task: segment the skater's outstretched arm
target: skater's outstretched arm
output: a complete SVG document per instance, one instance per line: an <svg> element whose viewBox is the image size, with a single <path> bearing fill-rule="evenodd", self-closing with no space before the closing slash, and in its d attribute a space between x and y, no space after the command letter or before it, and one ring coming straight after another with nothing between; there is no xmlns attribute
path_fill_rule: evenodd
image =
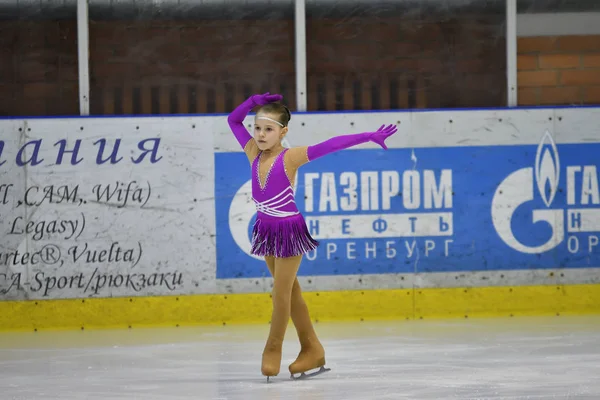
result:
<svg viewBox="0 0 600 400"><path fill-rule="evenodd" d="M365 132L357 134L352 134L337 136L329 139L317 144L304 147L298 147L289 150L289 158L290 166L295 169L306 163L331 153L368 142L373 142L378 144L383 148L387 150L385 140L397 131L396 125L382 125L376 132Z"/></svg>
<svg viewBox="0 0 600 400"><path fill-rule="evenodd" d="M307 147L307 153L308 161L314 160L328 154L364 143L371 141L377 143L383 148L387 150L385 139L386 139L397 131L397 127L394 125L382 125L376 132L367 132L356 134L343 135L331 138L323 142L313 145Z"/></svg>
<svg viewBox="0 0 600 400"><path fill-rule="evenodd" d="M228 123L236 139L249 158L253 158L250 153L257 152L257 147L252 136L244 126L243 122L248 113L257 106L263 105L281 100L282 96L276 94L272 95L268 92L264 94L256 94L251 96L233 110L228 117Z"/></svg>

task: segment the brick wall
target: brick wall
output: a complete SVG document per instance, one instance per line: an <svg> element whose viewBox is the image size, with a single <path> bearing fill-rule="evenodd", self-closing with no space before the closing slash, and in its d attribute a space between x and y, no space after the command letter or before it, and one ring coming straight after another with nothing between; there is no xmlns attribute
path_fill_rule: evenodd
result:
<svg viewBox="0 0 600 400"><path fill-rule="evenodd" d="M90 30L92 92L92 112L99 114L228 112L251 93L259 91L283 92L290 108L295 109L295 65L293 20L255 21L153 22L148 23L94 22ZM307 19L307 48L308 102L310 110L329 110L501 106L505 100L503 41L496 37L497 28L503 21L481 19L476 23L465 20L428 21L355 17L344 19Z"/></svg>
<svg viewBox="0 0 600 400"><path fill-rule="evenodd" d="M177 21L92 21L90 25L91 114L132 114L228 112L250 93L266 91L283 93L290 107L295 110L294 37L293 20ZM504 98L504 40L495 37L502 20L481 18L476 21L466 16L461 20L407 20L377 17L351 17L343 19L307 19L308 84L309 109L316 110L382 109L416 107L470 107L502 105ZM77 63L75 26L74 22L47 23L0 22L2 69L0 84L0 115L60 115L77 113Z"/></svg>
<svg viewBox="0 0 600 400"><path fill-rule="evenodd" d="M539 37L532 37L518 38L518 105L569 105L600 104L600 35L590 35L588 36Z"/></svg>
<svg viewBox="0 0 600 400"><path fill-rule="evenodd" d="M76 27L75 21L46 22L0 21L0 115L52 115L79 114L78 93Z"/></svg>
<svg viewBox="0 0 600 400"><path fill-rule="evenodd" d="M91 114L148 114L228 112L251 93L266 91L283 93L290 107L295 110L294 37L293 20L179 21L90 21ZM332 110L503 106L505 102L505 40L499 34L503 26L502 16L464 16L459 19L412 19L350 17L343 19L307 19L308 95L310 110ZM0 21L0 115L78 115L76 21L42 22ZM555 38L519 38L519 100L521 105L600 104L600 36Z"/></svg>
<svg viewBox="0 0 600 400"><path fill-rule="evenodd" d="M501 106L505 101L505 85L502 81L506 74L506 64L503 49L505 45L504 38L496 35L504 22L501 16L480 16L466 15L460 18L428 18L411 15L411 18L371 18L349 17L343 20L317 19L307 21L307 48L310 103L313 108L324 110L471 107Z"/></svg>
<svg viewBox="0 0 600 400"><path fill-rule="evenodd" d="M252 93L259 91L282 92L291 106L295 107L294 40L293 21L233 21L182 21L92 22L90 26L91 110L96 114L214 113L232 110L234 106Z"/></svg>

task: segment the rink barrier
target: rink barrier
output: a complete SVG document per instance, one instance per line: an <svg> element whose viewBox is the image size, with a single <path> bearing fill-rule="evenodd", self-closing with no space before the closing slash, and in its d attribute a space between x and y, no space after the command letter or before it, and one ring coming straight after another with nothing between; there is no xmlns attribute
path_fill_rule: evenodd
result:
<svg viewBox="0 0 600 400"><path fill-rule="evenodd" d="M298 205L322 246L303 260L298 277L315 321L440 318L600 313L600 163L600 107L565 108L397 111L342 113L298 113L292 118L288 145L300 146L322 141L336 134L370 131L384 120L397 123L400 132L388 139L388 152L371 143L305 164L297 180ZM75 329L212 324L269 323L271 281L263 260L251 256L248 229L256 210L249 196L248 160L233 137L224 115L98 118L17 118L0 120L0 330ZM79 197L63 191L63 204L22 205L24 192L38 185L80 187ZM28 220L47 223L67 220L80 228L68 233L23 231ZM99 196L119 179L126 180L116 192L125 193L135 179L128 205ZM360 203L353 206L347 190L357 192ZM21 256L15 263L9 255L17 250ZM113 244L127 252L113 253ZM251 128L252 115L244 122Z"/></svg>
<svg viewBox="0 0 600 400"><path fill-rule="evenodd" d="M315 292L305 292L304 296L314 322L398 320L419 320L426 319L577 315L600 314L600 284L578 285L557 285L500 287L437 288ZM21 301L0 301L0 331L29 331L91 329L127 329L151 327L176 327L210 325L268 324L270 319L271 299L269 294L235 294L116 298Z"/></svg>

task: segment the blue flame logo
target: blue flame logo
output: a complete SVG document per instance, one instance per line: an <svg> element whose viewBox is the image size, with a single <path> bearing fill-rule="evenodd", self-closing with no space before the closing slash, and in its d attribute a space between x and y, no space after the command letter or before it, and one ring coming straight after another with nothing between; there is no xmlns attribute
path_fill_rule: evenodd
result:
<svg viewBox="0 0 600 400"><path fill-rule="evenodd" d="M560 175L560 163L556 146L549 131L546 131L537 149L535 164L535 175L538 190L542 199L548 208L552 202L557 192Z"/></svg>

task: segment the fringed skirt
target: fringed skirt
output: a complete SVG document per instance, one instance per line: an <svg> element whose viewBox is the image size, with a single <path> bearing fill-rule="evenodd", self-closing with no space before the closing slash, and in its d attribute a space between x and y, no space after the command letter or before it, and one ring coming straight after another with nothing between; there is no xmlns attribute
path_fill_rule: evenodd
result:
<svg viewBox="0 0 600 400"><path fill-rule="evenodd" d="M251 253L260 256L271 256L282 258L296 256L312 251L318 246L319 242L312 238L308 230L305 220L301 214L283 218L267 216L259 213L253 228Z"/></svg>

